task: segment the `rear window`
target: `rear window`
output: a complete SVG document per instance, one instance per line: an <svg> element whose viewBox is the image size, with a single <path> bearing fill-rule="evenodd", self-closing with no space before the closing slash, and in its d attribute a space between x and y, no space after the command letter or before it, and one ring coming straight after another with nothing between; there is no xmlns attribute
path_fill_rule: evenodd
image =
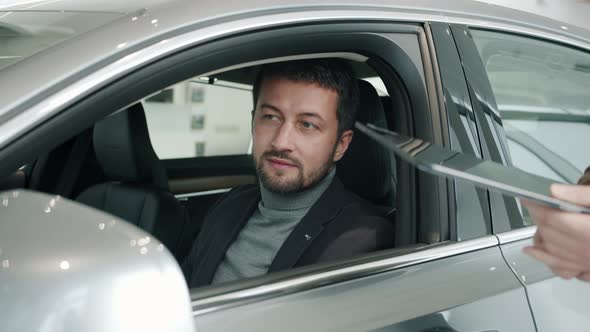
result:
<svg viewBox="0 0 590 332"><path fill-rule="evenodd" d="M252 86L247 84L242 84L205 77L198 77L174 85L142 100L144 107L151 141L155 152L160 159L169 159L249 154L251 138L251 113L253 109Z"/></svg>
<svg viewBox="0 0 590 332"><path fill-rule="evenodd" d="M90 13L68 12L20 12L0 11L0 70L43 50L103 25L121 16L119 13Z"/></svg>
<svg viewBox="0 0 590 332"><path fill-rule="evenodd" d="M505 130L513 165L527 171L562 182L576 183L590 162L590 155L584 152L585 143L590 141L590 94L588 88L590 84L590 52L543 40L517 35L481 30L472 30L473 37L486 69Z"/></svg>

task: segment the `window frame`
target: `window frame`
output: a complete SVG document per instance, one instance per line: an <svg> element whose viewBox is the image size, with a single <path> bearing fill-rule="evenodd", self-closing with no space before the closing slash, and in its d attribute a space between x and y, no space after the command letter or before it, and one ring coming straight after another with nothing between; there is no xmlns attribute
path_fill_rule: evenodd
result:
<svg viewBox="0 0 590 332"><path fill-rule="evenodd" d="M191 48L144 66L93 93L71 106L19 139L17 144L11 144L9 149L2 150L1 154L7 154L46 135L47 141L57 141L69 137L73 131L83 128L109 114L109 110L120 109L152 93L181 80L178 75L189 75L181 70L198 62L200 68L219 67L220 55L214 51L230 48L233 36ZM379 73L389 90L392 85L401 86L418 81L418 89L408 89L408 100L400 100L411 106L412 114L405 114L394 126L398 131L441 144L442 137L434 134L433 127L441 124L433 122L432 112L439 112L438 108L431 98L439 98L435 91L435 81L431 58L419 58L421 66L426 64L425 75L429 77L429 82L424 82L420 75L414 74L400 78L395 75L406 75L414 69L406 64L406 59L393 57L396 52L402 52L408 60L412 61L405 52L391 40L386 40L381 34L414 33L423 27L419 24L391 22L344 24L340 21L317 23L295 27L284 27L300 34L297 29L312 28L317 35L327 39L327 31L318 27L329 27L333 32L332 38L338 33L362 37L367 47L392 57L389 63L374 57L371 65L378 69ZM362 259L380 261L393 269L390 258L412 253L415 255L394 259L397 265L402 260L404 266L415 264L416 255L422 256L419 252L429 249L411 247L400 251L395 249L359 259L352 259L337 267L320 265L317 271L332 274L342 272L348 267L359 265ZM422 184L422 190L418 189L415 181L425 178L410 167L398 164L409 194L402 195L411 201L406 210L416 214L417 189L425 195L433 191L426 185L427 181L417 182ZM494 238L485 238L470 244L458 244L461 251L472 251L492 246L496 243ZM365 264L365 268L359 268L356 274L342 274L349 280L377 273L383 269L376 270L370 265ZM419 202L437 205L444 201L447 189L443 187L435 198L429 197ZM252 43L252 35L261 40L266 40L268 31L264 30L237 37L244 38L243 44ZM425 34L421 36L419 45L422 57L426 53L431 56L427 38ZM440 254L425 253L426 261L441 258ZM242 290L250 287L251 281L238 283ZM434 250L440 245L455 245L442 242L427 247ZM65 122L70 124L69 131L60 130ZM203 69L195 69L191 76L207 71ZM447 254L451 256L457 254L457 249L450 249ZM400 69L403 73L393 71L389 65ZM328 46L315 44L313 48ZM437 214L443 220L448 216ZM269 280L277 280L278 277L271 276ZM208 55L195 56L195 52ZM352 43L357 50L360 45ZM288 275L297 277L297 272ZM375 32L372 38L368 32ZM436 220L434 224L443 223ZM334 282L342 282L342 278ZM336 42L343 42L337 38ZM414 127L417 122L420 126Z"/></svg>
<svg viewBox="0 0 590 332"><path fill-rule="evenodd" d="M440 94L444 97L444 103L440 103L445 107L443 115L446 121L447 133L447 142L445 146L454 150L481 158L482 154L481 130L477 117L478 111L471 95L464 71L462 56L459 52L451 25L444 23L434 22L430 24L434 43L439 61L438 67L442 81ZM492 234L492 227L489 209L489 193L485 190L477 188L470 184L447 179L449 191L449 217L452 228L450 234L455 237L451 239L459 241L481 237ZM477 197L477 202L469 202L459 199L468 193L467 191L474 191ZM479 203L479 209L472 210L473 203Z"/></svg>

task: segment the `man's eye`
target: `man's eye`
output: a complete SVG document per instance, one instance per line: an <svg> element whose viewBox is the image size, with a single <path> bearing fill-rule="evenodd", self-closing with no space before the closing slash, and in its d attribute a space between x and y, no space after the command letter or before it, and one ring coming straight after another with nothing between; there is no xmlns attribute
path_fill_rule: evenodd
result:
<svg viewBox="0 0 590 332"><path fill-rule="evenodd" d="M272 120L278 118L275 115L271 114L263 114L262 117L263 119Z"/></svg>
<svg viewBox="0 0 590 332"><path fill-rule="evenodd" d="M309 122L302 122L302 126L306 129L313 129L317 127L313 124Z"/></svg>

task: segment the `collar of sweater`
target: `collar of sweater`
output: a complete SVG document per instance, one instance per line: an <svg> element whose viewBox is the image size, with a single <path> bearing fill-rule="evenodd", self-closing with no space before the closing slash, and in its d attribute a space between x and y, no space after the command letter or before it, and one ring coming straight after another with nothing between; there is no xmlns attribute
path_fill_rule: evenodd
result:
<svg viewBox="0 0 590 332"><path fill-rule="evenodd" d="M290 210L306 209L311 207L315 203L328 187L331 184L336 172L336 167L334 166L326 176L319 182L313 186L297 193L283 194L272 192L267 189L261 183L260 185L262 204L266 209L279 210L285 211Z"/></svg>

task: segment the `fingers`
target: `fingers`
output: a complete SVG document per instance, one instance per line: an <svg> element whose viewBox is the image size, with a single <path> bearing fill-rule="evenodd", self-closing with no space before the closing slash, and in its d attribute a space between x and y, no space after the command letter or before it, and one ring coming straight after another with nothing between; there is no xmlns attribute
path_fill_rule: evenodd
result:
<svg viewBox="0 0 590 332"><path fill-rule="evenodd" d="M580 272L585 270L584 267L576 263L570 261L555 257L538 248L534 247L525 247L523 250L525 253L542 262L549 266L553 271L557 270L568 271Z"/></svg>
<svg viewBox="0 0 590 332"><path fill-rule="evenodd" d="M583 272L579 271L564 270L558 269L552 269L553 273L558 276L564 279L569 280L575 278L579 278L582 274L583 276Z"/></svg>
<svg viewBox="0 0 590 332"><path fill-rule="evenodd" d="M590 215L566 212L553 209L537 205L533 203L528 202L524 204L528 209L530 214L537 225L541 228L551 228L573 239L576 239L581 242L590 243Z"/></svg>
<svg viewBox="0 0 590 332"><path fill-rule="evenodd" d="M590 282L590 272L584 272L577 276L577 277L579 280L587 282Z"/></svg>
<svg viewBox="0 0 590 332"><path fill-rule="evenodd" d="M554 257L566 260L572 262L576 262L586 270L590 270L590 254L588 251L588 245L587 241L581 240L573 236L569 236L563 233L559 230L554 229L550 227L538 227L535 237L542 238L542 245L536 245L534 246L544 251Z"/></svg>
<svg viewBox="0 0 590 332"><path fill-rule="evenodd" d="M546 218L547 214L550 214L553 210L545 206L525 200L522 200L522 205L526 207L528 210L530 215L535 223L536 224L541 224L545 223Z"/></svg>
<svg viewBox="0 0 590 332"><path fill-rule="evenodd" d="M534 246L525 248L524 252L549 266L555 274L565 279L577 278L581 280L590 282L590 215L562 211L528 201L523 200L523 204L528 210L538 228L533 240ZM550 189L552 195L559 199L583 206L590 206L590 186L553 184Z"/></svg>
<svg viewBox="0 0 590 332"><path fill-rule="evenodd" d="M533 245L536 247L541 247L543 246L543 242L541 234L537 231L534 236L533 239Z"/></svg>
<svg viewBox="0 0 590 332"><path fill-rule="evenodd" d="M590 206L590 186L580 185L552 184L550 190L551 194L556 198L571 202L572 203L581 205L586 206Z"/></svg>

